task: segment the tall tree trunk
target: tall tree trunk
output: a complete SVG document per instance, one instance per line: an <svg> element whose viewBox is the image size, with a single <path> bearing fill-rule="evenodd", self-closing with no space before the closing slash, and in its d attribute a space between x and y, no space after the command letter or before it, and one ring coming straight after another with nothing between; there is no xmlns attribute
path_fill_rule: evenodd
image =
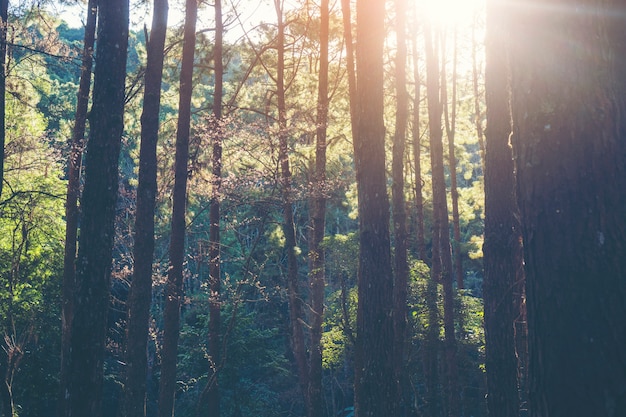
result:
<svg viewBox="0 0 626 417"><path fill-rule="evenodd" d="M452 95L449 109L448 104L447 82L446 61L446 53L445 40L443 43L441 74L442 79L441 84L444 120L445 120L446 135L448 140L448 150L450 177L450 190L452 207L453 237L452 248L453 250L454 272L458 289L464 289L464 278L460 248L460 243L461 237L460 233L459 198L457 180L457 163L455 153L455 141L457 109L457 32L454 28L453 51L453 64L451 81L452 89Z"/></svg>
<svg viewBox="0 0 626 417"><path fill-rule="evenodd" d="M478 54L479 42L476 38L476 27L478 24L475 18L472 27L472 79L474 98L474 120L480 152L482 168L484 172L485 150L485 144L482 120L482 113L480 103L481 94L479 90L479 75L481 72L478 65Z"/></svg>
<svg viewBox="0 0 626 417"><path fill-rule="evenodd" d="M78 221L79 215L78 202L80 194L80 175L82 164L85 132L91 84L97 13L97 0L90 0L87 5L87 17L85 29L81 70L75 118L70 145L70 151L68 173L67 195L65 209L66 221L64 259L64 268L62 288L62 332L59 399L58 406L58 416L66 415L67 401L67 389L68 359L69 355L74 298L76 286L76 262Z"/></svg>
<svg viewBox="0 0 626 417"><path fill-rule="evenodd" d="M98 53L96 57L95 78L90 124L91 128L87 148L84 188L81 205L82 209L81 230L76 271L76 293L71 332L68 378L68 416L102 416L103 361L106 336L115 213L118 188L118 162L124 125L124 105L126 66L129 24L129 0L111 0L98 5Z"/></svg>
<svg viewBox="0 0 626 417"><path fill-rule="evenodd" d="M507 14L511 35L511 47L513 136L512 141L516 160L518 201L521 213L526 279L528 317L530 416L626 416L626 327L623 322L626 315L626 215L626 121L623 116L626 109L626 50L624 18L626 5L619 1L582 1L577 2L553 1L548 4L538 1L510 4Z"/></svg>
<svg viewBox="0 0 626 417"><path fill-rule="evenodd" d="M8 15L8 10L9 0L0 0L0 153L0 198L2 195L4 180L4 163L5 155L4 151L6 135L6 98L6 82L7 70L6 65L7 43Z"/></svg>
<svg viewBox="0 0 626 417"><path fill-rule="evenodd" d="M521 229L515 193L515 183L513 157L509 142L511 127L509 99L508 67L506 51L507 27L499 1L490 0L487 7L486 68L485 78L487 117L485 168L485 241L483 246L485 275L483 280L486 348L487 403L490 416L515 417L519 415L520 405L518 390L517 358L515 344L515 322L519 313L515 307L515 294L521 280L522 260Z"/></svg>
<svg viewBox="0 0 626 417"><path fill-rule="evenodd" d="M139 162L134 245L134 267L128 302L127 337L126 346L126 376L124 390L123 417L142 417L146 414L147 345L152 294L152 270L154 246L154 215L157 190L157 147L159 127L159 117L165 41L167 28L168 0L155 0L154 5L151 30L147 46L147 61L144 92L143 109L141 119L141 140Z"/></svg>
<svg viewBox="0 0 626 417"><path fill-rule="evenodd" d="M176 388L176 368L178 346L181 302L183 297L183 272L185 241L185 222L190 130L191 120L191 111L192 81L196 40L197 0L186 0L186 6L180 79L179 112L177 126L175 165L175 180L173 192L173 202L171 226L171 237L169 251L170 263L166 287L166 296L164 318L163 348L161 358L161 377L159 389L159 398L158 417L171 417L174 413L174 400Z"/></svg>
<svg viewBox="0 0 626 417"><path fill-rule="evenodd" d="M218 377L221 366L221 341L220 337L221 321L221 272L220 207L222 172L222 148L223 136L222 105L224 68L223 63L223 29L222 4L221 0L215 0L215 44L213 50L215 84L213 102L213 113L211 133L213 139L212 160L212 184L209 219L209 288L210 292L209 305L209 329L208 340L210 359L209 381L207 387L208 413L209 417L220 417L220 399Z"/></svg>
<svg viewBox="0 0 626 417"><path fill-rule="evenodd" d="M418 256L420 260L427 262L427 260L424 225L423 181L422 179L421 156L420 118L421 96L421 79L419 69L419 60L417 40L417 35L412 38L412 45L413 53L412 57L413 61L413 78L415 86L415 94L413 107L411 136L413 145L413 154L415 174L415 196L416 224L417 231L416 234ZM417 7L413 8L414 16L414 25L413 30L415 34L418 34L417 11Z"/></svg>
<svg viewBox="0 0 626 417"><path fill-rule="evenodd" d="M278 103L278 126L280 177L283 202L283 232L285 236L285 250L287 258L287 276L291 338L291 343L296 364L301 389L306 401L308 390L308 365L302 325L303 311L298 278L298 266L296 254L296 238L293 209L292 175L290 168L285 95L285 24L283 20L283 2L279 0L274 0L275 7L278 23L277 46L278 54L276 84L277 90L276 94Z"/></svg>
<svg viewBox="0 0 626 417"><path fill-rule="evenodd" d="M427 24L424 29L426 48L428 106L433 199L433 251L440 251L441 275L434 275L435 279L440 279L443 285L444 297L444 319L446 388L448 412L449 417L456 417L460 415L460 409L458 387L458 369L456 353L456 344L454 324L454 292L452 282L452 263L449 232L449 225L446 195L445 177L443 163L443 134L441 125L442 113L442 105L439 98L439 72L437 42L433 42L431 26ZM433 253L433 274L438 273L435 269L435 257Z"/></svg>
<svg viewBox="0 0 626 417"><path fill-rule="evenodd" d="M357 337L355 349L355 416L360 417L379 417L395 415L395 389L393 356L389 353L394 351L393 324L393 280L390 244L389 215L389 203L386 186L385 157L385 143L383 73L383 55L385 7L385 0L357 0L357 89L356 114L357 124L353 141L358 195L359 231L358 299L357 318Z"/></svg>
<svg viewBox="0 0 626 417"><path fill-rule="evenodd" d="M395 9L396 15L395 26L397 45L395 64L396 113L392 155L392 208L395 243L394 262L395 271L394 292L394 370L397 387L397 416L405 415L409 403L404 397L404 387L408 386L408 376L405 365L405 346L407 335L407 301L409 272L408 259L408 241L406 225L406 211L404 169L407 128L409 112L408 105L407 77L406 73L407 57L406 14L408 9L406 0L395 0Z"/></svg>
<svg viewBox="0 0 626 417"><path fill-rule="evenodd" d="M310 235L310 248L309 252L310 266L309 278L311 309L310 334L311 334L309 362L308 417L324 417L322 389L322 351L323 347L321 342L324 311L325 273L325 256L322 244L325 233L326 201L327 190L326 183L326 141L329 103L328 92L329 56L328 50L329 36L329 0L322 0L320 6L320 65L318 81L317 115L316 122L316 147L313 195L311 199L311 215L312 229Z"/></svg>
<svg viewBox="0 0 626 417"><path fill-rule="evenodd" d="M352 32L352 17L350 0L341 0L342 17L346 50L346 63L348 79L348 83L350 102L350 108L351 126L353 130L353 135L357 123L356 114L356 79L355 56Z"/></svg>

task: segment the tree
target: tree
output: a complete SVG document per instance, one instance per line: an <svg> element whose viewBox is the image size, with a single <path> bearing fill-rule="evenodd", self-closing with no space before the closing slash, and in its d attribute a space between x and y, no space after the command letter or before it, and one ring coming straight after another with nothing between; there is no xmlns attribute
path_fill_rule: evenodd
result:
<svg viewBox="0 0 626 417"><path fill-rule="evenodd" d="M442 105L440 101L439 69L437 40L433 41L433 31L430 24L426 24L424 29L426 46L427 86L432 182L433 202L432 275L435 282L441 282L443 286L444 304L445 362L448 415L452 417L460 414L458 388L458 371L454 322L454 294L452 282L452 263L449 230L449 224L446 194L445 176L443 162Z"/></svg>
<svg viewBox="0 0 626 417"><path fill-rule="evenodd" d="M450 191L452 207L453 237L452 247L454 258L454 275L456 279L457 289L464 289L464 276L460 248L461 239L459 211L459 195L457 181L457 165L455 147L456 124L457 114L457 66L458 56L457 52L458 46L456 29L454 29L453 48L453 64L451 82L452 86L451 103L449 108L448 103L446 61L446 47L445 34L443 38L442 54L443 56L441 67L441 95L446 134L448 141L448 152L450 176Z"/></svg>
<svg viewBox="0 0 626 417"><path fill-rule="evenodd" d="M311 224L309 257L310 265L309 279L311 308L310 332L311 338L309 360L308 411L308 417L323 417L322 376L322 337L324 313L325 279L325 254L322 245L325 233L327 202L326 170L327 132L329 99L328 95L329 51L329 0L322 0L320 7L320 65L318 81L318 89L316 123L316 145L313 195L311 199Z"/></svg>
<svg viewBox="0 0 626 417"><path fill-rule="evenodd" d="M483 247L485 273L483 282L486 344L487 405L490 416L519 416L520 400L518 389L517 356L515 346L515 322L520 312L516 307L515 296L523 284L521 230L516 199L513 156L509 141L511 130L508 77L508 65L506 55L507 23L502 12L502 2L498 0L488 1L487 9L486 66L485 81L487 112L486 149L484 162L485 172L485 239Z"/></svg>
<svg viewBox="0 0 626 417"><path fill-rule="evenodd" d="M626 8L623 2L580 1L575 3L563 1L531 2L509 4L506 17L512 34L509 52L512 84L513 145L517 170L518 200L521 213L526 279L528 319L530 416L615 415L626 415L626 352L625 299L626 295L626 217L624 211L626 200L626 122L623 117L626 93L626 48L623 18Z"/></svg>
<svg viewBox="0 0 626 417"><path fill-rule="evenodd" d="M299 380L303 394L306 398L308 390L308 366L302 325L303 315L302 300L299 289L298 270L298 265L296 253L296 231L294 222L293 203L292 176L289 159L287 119L285 71L285 41L284 2L280 0L274 0L275 9L277 18L277 35L276 40L277 46L276 92L278 116L278 134L279 148L278 152L282 198L283 222L282 226L285 239L285 249L287 260L287 276L289 307L289 314L292 348L297 367Z"/></svg>
<svg viewBox="0 0 626 417"><path fill-rule="evenodd" d="M133 257L134 261L133 275L128 300L127 336L125 353L126 369L124 392L123 415L127 417L144 417L146 412L147 345L152 289L153 256L155 243L154 234L154 226L155 201L157 193L157 147L159 128L159 117L165 41L167 29L168 0L155 0L154 4L151 30L147 45L147 58L143 104L141 119L141 137L137 194Z"/></svg>
<svg viewBox="0 0 626 417"><path fill-rule="evenodd" d="M97 14L97 0L90 0L87 5L87 17L85 29L79 86L74 124L70 144L70 153L68 167L68 181L65 213L66 221L64 263L64 268L62 290L62 310L61 314L62 324L61 360L59 403L59 415L65 415L67 400L65 393L67 389L67 359L69 355L71 332L71 324L73 316L74 293L76 286L76 271L75 267L77 246L79 212L78 203L80 195L80 177L84 147L84 140L91 85Z"/></svg>
<svg viewBox="0 0 626 417"><path fill-rule="evenodd" d="M2 196L2 192L4 181L4 161L5 157L4 152L6 133L5 116L6 118L6 103L5 99L6 91L6 80L7 70L6 65L7 43L8 15L8 10L9 0L0 0L0 150L2 154L0 158L0 196Z"/></svg>
<svg viewBox="0 0 626 417"><path fill-rule="evenodd" d="M209 380L207 384L208 410L208 415L212 417L220 417L220 398L218 377L221 366L221 341L220 337L221 317L221 249L220 223L222 170L222 145L224 137L224 130L222 114L223 81L224 75L223 52L223 41L224 27L221 0L215 0L215 43L213 51L215 82L213 100L213 114L210 127L213 141L212 154L212 185L209 211L209 288L210 292L209 307L209 331L208 340L210 359Z"/></svg>
<svg viewBox="0 0 626 417"><path fill-rule="evenodd" d="M171 222L171 234L169 250L169 268L166 287L166 296L164 316L163 344L161 360L161 377L159 389L159 402L158 417L172 417L174 412L174 398L176 390L176 370L180 320L180 310L183 294L183 272L186 222L185 218L189 152L189 142L191 119L191 102L193 87L192 81L196 39L196 25L198 4L197 0L186 0L183 47L180 75L180 86L177 131L176 137L175 174L173 194L172 198L173 202Z"/></svg>
<svg viewBox="0 0 626 417"><path fill-rule="evenodd" d="M394 255L394 325L395 365L394 369L397 386L398 406L398 415L404 415L406 407L403 388L407 385L407 375L405 365L405 345L407 337L407 299L409 276L408 253L408 237L406 223L406 209L404 171L407 128L409 116L406 67L407 60L406 16L408 9L406 0L395 0L395 12L396 16L395 25L397 48L395 61L396 116L395 123L395 130L393 138L392 163L392 206L395 250Z"/></svg>
<svg viewBox="0 0 626 417"><path fill-rule="evenodd" d="M385 159L385 137L383 91L383 57L385 2L381 0L357 0L356 88L356 127L353 140L358 195L359 241L357 332L355 351L355 416L360 417L379 417L395 415L395 387L393 358L389 353L394 351L393 322L393 278L390 245L389 214L389 204L386 186Z"/></svg>
<svg viewBox="0 0 626 417"><path fill-rule="evenodd" d="M98 47L90 124L91 128L87 149L80 238L76 272L77 285L72 323L68 378L68 416L101 416L102 410L103 357L106 337L115 213L118 187L118 162L124 125L124 105L129 16L129 0L112 0L100 4L98 10Z"/></svg>

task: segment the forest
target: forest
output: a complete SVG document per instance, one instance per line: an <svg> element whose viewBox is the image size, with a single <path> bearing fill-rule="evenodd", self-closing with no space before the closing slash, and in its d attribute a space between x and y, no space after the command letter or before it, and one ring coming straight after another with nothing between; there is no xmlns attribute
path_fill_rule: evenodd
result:
<svg viewBox="0 0 626 417"><path fill-rule="evenodd" d="M619 0L122 0L0 0L0 345L0 414L5 417L480 417L626 417L626 18L626 4Z"/></svg>

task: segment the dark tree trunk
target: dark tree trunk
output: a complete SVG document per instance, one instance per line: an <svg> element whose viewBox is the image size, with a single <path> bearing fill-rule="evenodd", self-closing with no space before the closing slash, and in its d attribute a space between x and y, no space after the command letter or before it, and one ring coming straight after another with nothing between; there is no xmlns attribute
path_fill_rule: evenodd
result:
<svg viewBox="0 0 626 417"><path fill-rule="evenodd" d="M176 388L176 375L181 303L183 296L183 272L185 241L185 229L186 197L188 173L189 145L191 114L192 81L196 40L197 0L186 0L186 6L180 80L179 112L177 126L175 165L175 182L173 192L173 202L171 226L171 237L169 251L169 268L166 286L166 297L164 313L164 326L163 343L161 359L161 377L159 389L159 398L158 417L172 417L174 412L174 400Z"/></svg>
<svg viewBox="0 0 626 417"><path fill-rule="evenodd" d="M6 65L7 43L8 13L9 0L0 0L0 153L0 198L2 194L4 179L4 162L5 156L4 151L6 135L6 124L5 120L6 116L6 102L5 98L6 92L6 82L7 70Z"/></svg>
<svg viewBox="0 0 626 417"><path fill-rule="evenodd" d="M452 279L452 261L450 244L448 212L447 207L445 177L443 163L443 135L441 123L442 115L442 107L439 97L439 72L437 42L433 42L430 25L426 25L425 30L428 106L433 199L433 276L442 282L444 295L444 318L445 352L447 414L451 417L460 416L460 408L458 386L458 370L456 352L456 344L454 322L454 293ZM441 267L440 271L436 271L435 251L439 251Z"/></svg>
<svg viewBox="0 0 626 417"><path fill-rule="evenodd" d="M64 270L62 288L62 332L59 400L57 413L61 416L66 415L67 401L66 393L67 389L68 359L69 355L73 309L76 281L76 262L78 221L79 215L78 202L80 195L80 175L82 164L85 132L92 76L93 56L97 16L97 0L89 0L87 7L87 17L85 28L82 62L75 118L70 145L70 153L68 167L68 174L67 195L65 209L66 221L64 259Z"/></svg>
<svg viewBox="0 0 626 417"><path fill-rule="evenodd" d="M146 412L147 347L150 312L152 297L152 269L154 246L154 215L157 190L157 147L159 128L159 117L165 40L167 28L168 0L155 0L151 31L147 46L147 61L144 92L143 109L141 120L141 133L134 244L134 267L128 302L127 341L126 342L126 377L124 389L123 417L144 417Z"/></svg>
<svg viewBox="0 0 626 417"><path fill-rule="evenodd" d="M355 416L360 417L383 417L395 415L396 389L393 368L394 339L393 334L393 280L390 244L389 215L389 204L386 186L385 157L385 137L383 92L383 57L385 0L357 0L357 89L356 114L357 124L353 141L358 195L359 229L358 301L357 316L357 337L355 349Z"/></svg>
<svg viewBox="0 0 626 417"><path fill-rule="evenodd" d="M515 417L519 415L520 403L518 388L517 358L515 344L515 321L520 312L516 309L515 294L521 285L522 259L521 230L515 192L514 164L509 141L511 126L509 101L508 68L506 54L507 25L498 1L489 1L487 7L486 67L485 80L487 112L486 149L484 164L485 168L485 241L483 246L485 275L483 280L486 348L487 403L490 416Z"/></svg>
<svg viewBox="0 0 626 417"><path fill-rule="evenodd" d="M220 417L220 398L218 377L221 366L221 341L220 337L221 321L221 250L220 227L220 201L222 174L222 144L223 140L222 111L223 81L223 28L222 5L221 0L215 0L215 44L213 50L215 83L214 87L213 112L211 135L213 139L212 160L212 184L209 219L209 287L210 291L209 306L209 327L208 342L210 358L209 380L207 387L208 413L209 417Z"/></svg>
<svg viewBox="0 0 626 417"><path fill-rule="evenodd" d="M404 387L408 386L408 375L405 364L405 345L407 337L407 301L409 272L408 259L408 241L406 223L406 211L404 169L408 115L408 93L406 88L407 80L406 69L407 59L406 14L408 9L406 0L395 0L396 19L395 24L397 47L395 63L396 113L392 157L392 207L395 249L394 256L395 277L394 288L394 343L395 347L394 356L394 370L397 387L397 409L396 414L400 416L405 414L409 403L404 397Z"/></svg>
<svg viewBox="0 0 626 417"><path fill-rule="evenodd" d="M413 78L415 86L415 93L412 117L412 127L411 134L413 146L413 154L415 174L415 191L416 229L416 242L419 260L427 261L424 224L423 182L422 178L421 157L420 116L421 98L421 82L419 70L419 60L417 40L417 35L412 39L413 58ZM415 21L413 29L414 33L418 33L417 16L416 6L413 10L415 15L414 20Z"/></svg>
<svg viewBox="0 0 626 417"><path fill-rule="evenodd" d="M309 252L310 268L309 277L311 308L310 332L311 336L309 362L308 413L308 417L324 417L322 384L322 346L321 342L324 311L325 273L325 256L322 244L325 233L326 201L327 192L326 181L326 142L329 100L328 95L328 77L329 57L328 53L329 31L329 0L322 0L320 7L320 65L318 87L316 130L316 147L313 195L311 199L311 215L312 229L310 235L310 248Z"/></svg>
<svg viewBox="0 0 626 417"><path fill-rule="evenodd" d="M287 277L292 350L296 363L301 390L306 400L308 389L308 365L302 325L303 311L298 278L298 266L296 254L296 237L293 208L292 176L290 166L286 112L285 89L285 26L283 19L282 1L275 0L275 6L278 22L277 46L278 52L277 73L276 80L278 112L278 127L280 176L283 204L283 231L285 238L285 250L287 258Z"/></svg>
<svg viewBox="0 0 626 417"><path fill-rule="evenodd" d="M530 416L626 416L626 327L623 322L626 315L626 220L626 120L623 116L626 109L626 46L625 3L618 1L580 1L575 3L564 1L529 1L508 10L511 31L512 109L514 130L512 140L516 159L518 200L521 213L527 290L530 400Z"/></svg>
<svg viewBox="0 0 626 417"><path fill-rule="evenodd" d="M129 18L129 0L111 0L98 5L98 52L96 59L93 101L90 119L90 134L87 147L84 188L81 205L82 209L81 229L76 271L76 294L72 324L68 376L68 416L102 416L103 361L106 336L115 213L118 188L118 162L124 125L124 101Z"/></svg>

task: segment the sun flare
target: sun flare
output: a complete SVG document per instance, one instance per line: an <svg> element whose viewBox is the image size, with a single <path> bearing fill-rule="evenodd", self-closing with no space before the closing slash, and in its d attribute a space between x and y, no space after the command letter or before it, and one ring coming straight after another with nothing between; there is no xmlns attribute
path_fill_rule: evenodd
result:
<svg viewBox="0 0 626 417"><path fill-rule="evenodd" d="M415 0L418 14L421 18L425 18L433 23L445 25L457 25L466 22L471 22L474 16L484 5L485 0Z"/></svg>

